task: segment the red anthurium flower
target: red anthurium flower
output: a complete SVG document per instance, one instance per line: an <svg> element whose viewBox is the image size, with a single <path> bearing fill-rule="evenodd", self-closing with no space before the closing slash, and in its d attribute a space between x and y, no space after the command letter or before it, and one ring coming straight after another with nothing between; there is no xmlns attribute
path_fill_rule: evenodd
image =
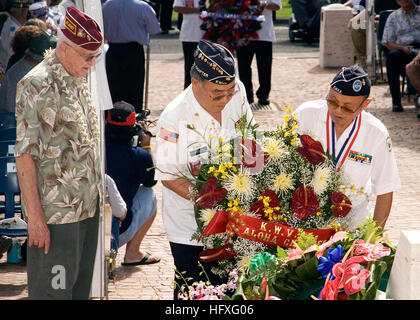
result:
<svg viewBox="0 0 420 320"><path fill-rule="evenodd" d="M361 256L355 256L348 259L343 263L338 263L333 266L332 270L332 274L337 278L341 278L343 274L347 267L348 267L352 264L358 264L362 262L364 262L364 258ZM342 286L339 286L339 288L342 288Z"/></svg>
<svg viewBox="0 0 420 320"><path fill-rule="evenodd" d="M319 207L319 203L313 190L305 185L302 185L295 191L292 197L291 204L291 209L295 216L299 219L304 219L311 215L316 215Z"/></svg>
<svg viewBox="0 0 420 320"><path fill-rule="evenodd" d="M261 147L257 144L255 140L246 139L242 139L240 144L238 146L237 153L240 158L240 162L244 167L248 169L251 174L259 173L262 169L264 162L265 158L264 153Z"/></svg>
<svg viewBox="0 0 420 320"><path fill-rule="evenodd" d="M323 289L321 290L320 295L320 299L323 300L337 300L338 296L338 283L340 279L336 278L333 280L327 281Z"/></svg>
<svg viewBox="0 0 420 320"><path fill-rule="evenodd" d="M227 244L223 246L218 248L207 249L203 251L199 254L199 258L203 261L205 262L209 262L219 260L229 259L234 257L238 254L237 253L229 250L232 246L231 244Z"/></svg>
<svg viewBox="0 0 420 320"><path fill-rule="evenodd" d="M309 162L314 165L316 165L320 164L324 162L326 158L325 153L323 149L322 144L318 141L313 140L309 135L301 135L300 138L302 145L301 147L298 147L298 152Z"/></svg>
<svg viewBox="0 0 420 320"><path fill-rule="evenodd" d="M347 196L340 192L334 192L331 196L331 200L333 204L333 215L336 217L344 217L349 213L352 208L352 204L350 200Z"/></svg>
<svg viewBox="0 0 420 320"><path fill-rule="evenodd" d="M197 206L203 209L213 208L217 203L225 198L227 194L227 190L223 188L217 188L217 179L214 177L210 177L204 184L200 190L198 197L196 201Z"/></svg>
<svg viewBox="0 0 420 320"><path fill-rule="evenodd" d="M374 261L386 256L389 256L392 250L388 247L386 247L379 243L374 244L366 243L362 240L359 240L356 242L357 246L354 253L357 255L365 255L363 256L366 261Z"/></svg>
<svg viewBox="0 0 420 320"><path fill-rule="evenodd" d="M366 281L370 275L370 271L366 269L362 269L360 264L355 263L346 268L343 275L342 279L344 290L347 295L351 295L356 293L365 288Z"/></svg>

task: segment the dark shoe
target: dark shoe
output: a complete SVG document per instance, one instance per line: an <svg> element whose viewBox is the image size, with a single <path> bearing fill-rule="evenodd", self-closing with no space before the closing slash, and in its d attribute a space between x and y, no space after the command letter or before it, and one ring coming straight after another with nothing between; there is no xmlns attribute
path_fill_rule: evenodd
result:
<svg viewBox="0 0 420 320"><path fill-rule="evenodd" d="M403 112L404 110L405 109L401 106L403 105L393 105L392 108L392 112Z"/></svg>
<svg viewBox="0 0 420 320"><path fill-rule="evenodd" d="M270 103L271 102L267 99L260 99L259 98L258 103L263 106L268 106Z"/></svg>

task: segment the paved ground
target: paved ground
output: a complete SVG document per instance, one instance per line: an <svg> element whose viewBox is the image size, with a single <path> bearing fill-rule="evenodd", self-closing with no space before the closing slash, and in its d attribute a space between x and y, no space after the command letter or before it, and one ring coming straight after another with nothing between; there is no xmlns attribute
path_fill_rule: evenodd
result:
<svg viewBox="0 0 420 320"><path fill-rule="evenodd" d="M395 194L392 212L387 224L391 240L397 243L401 230L420 229L420 201L418 195L418 181L420 181L420 123L417 119L413 102L405 102L406 112L399 114L391 113L391 103L386 85L375 85L372 90L373 101L368 110L382 120L389 129L393 142L403 187L401 191ZM271 96L273 111L255 111L256 120L265 128L273 127L281 121L283 105L287 103L295 108L304 101L321 98L325 95L329 82L337 70L333 69L320 69L317 46L309 46L302 43L290 44L287 39L287 28L276 27L278 41L274 45L274 54ZM155 188L159 201L157 218L143 241L142 249L160 257L162 262L152 265L127 268L120 265L124 254L123 247L117 258L116 281L109 284L109 299L135 299L139 300L154 299L172 299L173 262L160 214L161 200L161 187L159 183ZM183 88L183 64L181 47L175 34L154 38L151 49L149 107L152 111L151 118L157 118L163 109ZM4 257L0 262L0 299L27 299L26 267L6 264ZM257 87L256 71L253 78Z"/></svg>

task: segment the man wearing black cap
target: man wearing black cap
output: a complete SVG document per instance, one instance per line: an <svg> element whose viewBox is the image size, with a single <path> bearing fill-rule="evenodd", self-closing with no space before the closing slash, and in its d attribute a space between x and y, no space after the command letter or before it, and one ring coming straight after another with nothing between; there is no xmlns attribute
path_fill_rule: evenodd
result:
<svg viewBox="0 0 420 320"><path fill-rule="evenodd" d="M163 198L162 214L176 269L180 272L186 271L184 278L192 278L190 284L195 281L207 280L198 264L199 259L198 255L203 250L203 246L197 241L191 239L197 228L194 214L194 206L189 193L192 184L187 178L178 178L180 174L186 177L191 177L195 167L207 160L208 150L207 146L210 140L217 141L219 136L228 139L230 134L235 133L235 123L239 119L248 122L252 120L252 113L248 104L244 85L236 79L235 62L231 53L224 46L201 40L194 54L194 63L191 69L191 78L192 85L186 89L168 105L162 113L158 124L156 164L157 169L156 179L162 181L163 187ZM212 284L216 285L227 281L209 271L214 264L208 263L202 263ZM175 277L176 284L173 297L177 299L178 290L184 281ZM188 129L187 125L195 127L196 131ZM246 118L241 117L246 113Z"/></svg>
<svg viewBox="0 0 420 320"><path fill-rule="evenodd" d="M118 189L127 206L127 215L120 225L119 218L113 217L112 228L116 244L114 248L117 252L119 247L127 244L124 259L122 265L140 265L156 263L161 259L139 250L142 240L152 224L156 215L156 206L157 202L155 194L152 188L156 183L154 179L154 167L150 145L151 136L144 132L149 132L143 122L141 127L136 122L135 106L123 101L114 103L113 108L108 112L105 131L106 135L106 156L107 174L114 179ZM132 137L140 134L141 147L132 147Z"/></svg>
<svg viewBox="0 0 420 320"><path fill-rule="evenodd" d="M369 97L371 83L367 75L361 67L355 66L341 69L331 83L326 99L307 102L301 105L296 111L300 133L306 133L316 136L333 159L337 169L343 171L346 179L345 183L356 187L360 192L352 195L353 210L351 214L350 228L355 228L369 215L368 202L365 192L377 195L373 218L379 224L385 224L391 209L393 192L401 188L401 184L389 134L383 123L371 114L364 111L371 101Z"/></svg>

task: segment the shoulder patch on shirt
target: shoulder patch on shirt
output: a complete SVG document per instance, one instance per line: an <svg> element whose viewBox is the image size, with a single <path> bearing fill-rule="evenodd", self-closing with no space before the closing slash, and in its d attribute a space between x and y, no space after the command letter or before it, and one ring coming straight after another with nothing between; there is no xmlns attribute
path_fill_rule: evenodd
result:
<svg viewBox="0 0 420 320"><path fill-rule="evenodd" d="M157 136L164 140L173 143L177 143L179 138L179 133L173 132L164 128L165 127L161 127Z"/></svg>
<svg viewBox="0 0 420 320"><path fill-rule="evenodd" d="M372 155L366 154L352 150L351 149L348 155L348 160L354 161L363 164L371 164L372 160Z"/></svg>
<svg viewBox="0 0 420 320"><path fill-rule="evenodd" d="M391 152L392 150L392 141L389 135L386 139L386 145L388 152Z"/></svg>

